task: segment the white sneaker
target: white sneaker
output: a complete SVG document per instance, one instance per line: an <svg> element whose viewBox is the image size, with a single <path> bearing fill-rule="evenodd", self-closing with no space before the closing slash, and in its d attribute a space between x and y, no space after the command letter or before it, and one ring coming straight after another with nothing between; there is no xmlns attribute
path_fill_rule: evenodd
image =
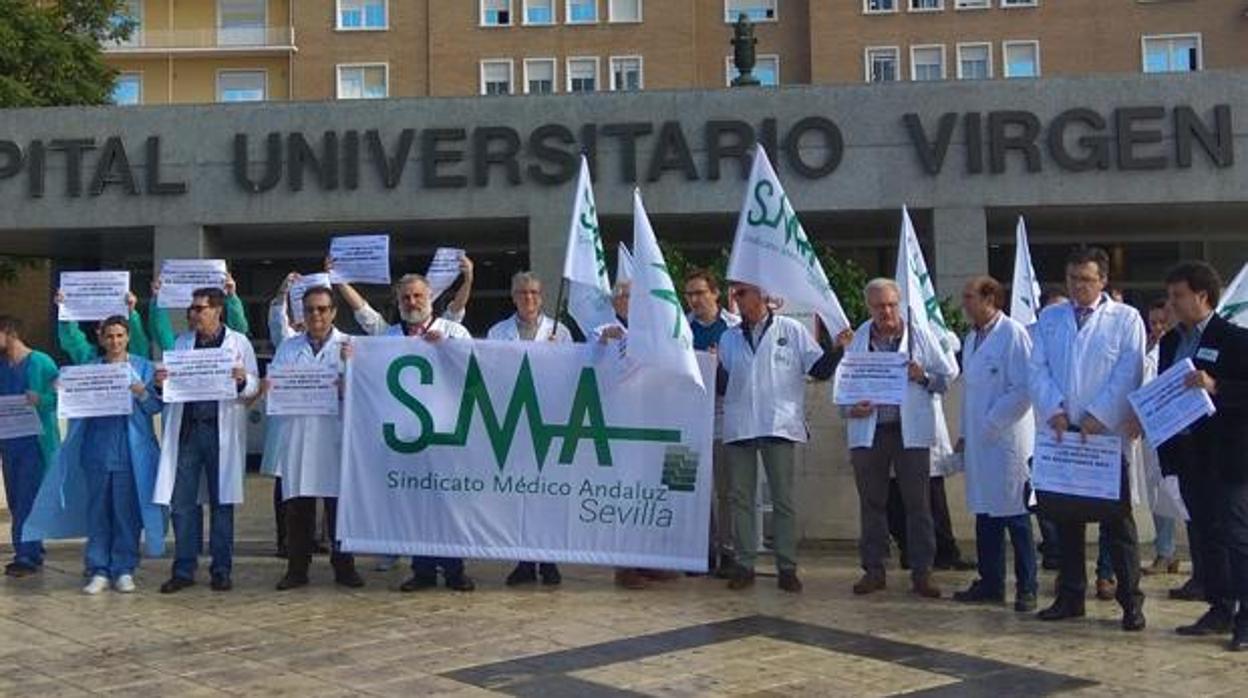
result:
<svg viewBox="0 0 1248 698"><path fill-rule="evenodd" d="M83 593L90 595L96 595L108 588L109 584L108 577L101 575L93 575L87 585L83 586Z"/></svg>
<svg viewBox="0 0 1248 698"><path fill-rule="evenodd" d="M121 593L132 593L137 589L132 575L128 574L123 574L118 577L114 584L115 590Z"/></svg>

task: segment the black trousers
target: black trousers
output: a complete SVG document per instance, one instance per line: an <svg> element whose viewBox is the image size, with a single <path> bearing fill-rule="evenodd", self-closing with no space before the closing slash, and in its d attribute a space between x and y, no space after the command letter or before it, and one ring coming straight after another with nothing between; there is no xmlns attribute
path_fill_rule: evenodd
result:
<svg viewBox="0 0 1248 698"><path fill-rule="evenodd" d="M962 559L954 534L944 484L944 477L935 476L929 480L931 509L936 542L935 563L940 564L948 564ZM904 506L898 482L894 477L889 484L889 494L887 504L887 515L890 534L897 543L900 554L899 559L905 560L906 542L906 519Z"/></svg>
<svg viewBox="0 0 1248 698"><path fill-rule="evenodd" d="M1231 565L1228 545L1227 496L1227 486L1215 476L1207 473L1191 473L1185 472L1179 475L1180 491L1189 513L1189 541L1194 570L1193 577L1204 591L1206 599L1211 605L1226 608L1233 607L1233 595L1231 591Z"/></svg>
<svg viewBox="0 0 1248 698"><path fill-rule="evenodd" d="M1116 597L1123 609L1133 609L1142 604L1144 597L1139 588L1140 568L1137 531L1132 514L1127 507L1126 512L1100 521L1102 534L1108 547L1115 575L1118 583ZM1087 587L1086 544L1085 539L1087 524L1061 521L1057 525L1061 554L1057 595L1082 601L1085 596Z"/></svg>
<svg viewBox="0 0 1248 698"><path fill-rule="evenodd" d="M287 532L288 564L288 572L297 575L307 575L316 543L317 525L317 497L298 497L285 500L284 505ZM341 552L336 541L332 545L330 561L336 574L354 568L354 559L351 554ZM331 531L336 531L337 498L322 498L324 504L327 524Z"/></svg>
<svg viewBox="0 0 1248 698"><path fill-rule="evenodd" d="M273 506L275 518L275 526L278 551L285 550L287 543L285 503L282 494L282 481L280 477L274 478L273 499Z"/></svg>
<svg viewBox="0 0 1248 698"><path fill-rule="evenodd" d="M1224 517L1230 568L1230 595L1239 602L1238 623L1242 626L1248 626L1248 481L1233 484L1223 483L1224 499Z"/></svg>

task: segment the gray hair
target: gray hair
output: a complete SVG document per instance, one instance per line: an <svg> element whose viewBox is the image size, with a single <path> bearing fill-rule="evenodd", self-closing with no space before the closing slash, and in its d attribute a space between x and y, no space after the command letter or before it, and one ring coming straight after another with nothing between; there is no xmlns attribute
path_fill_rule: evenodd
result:
<svg viewBox="0 0 1248 698"><path fill-rule="evenodd" d="M886 289L895 292L900 299L901 290L897 282L890 278L884 277L878 277L871 280L864 289L864 298L868 300L873 292L881 291Z"/></svg>
<svg viewBox="0 0 1248 698"><path fill-rule="evenodd" d="M522 270L514 274L511 280L511 290L513 293L523 287L535 285L540 287L543 284L540 278L535 272L528 270Z"/></svg>
<svg viewBox="0 0 1248 698"><path fill-rule="evenodd" d="M425 276L418 273L407 273L400 277L394 284L394 290L396 294L408 285L419 282L428 288L429 284Z"/></svg>

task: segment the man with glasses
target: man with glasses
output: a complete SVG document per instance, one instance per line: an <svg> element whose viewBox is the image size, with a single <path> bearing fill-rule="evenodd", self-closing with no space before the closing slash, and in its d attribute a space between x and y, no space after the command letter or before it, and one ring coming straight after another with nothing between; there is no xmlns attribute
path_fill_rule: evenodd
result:
<svg viewBox="0 0 1248 698"><path fill-rule="evenodd" d="M175 539L175 557L171 578L160 587L161 593L175 593L193 585L197 561L203 542L203 514L200 495L201 482L205 482L210 513L211 588L215 591L231 590L234 505L243 503L243 480L246 468L246 402L258 393L259 381L254 349L245 336L223 325L225 293L216 287L195 290L187 314L189 331L176 337L174 350L224 348L234 356L233 378L239 395L236 399L166 404L163 416L162 450L154 500L159 504L170 505ZM159 367L154 377L157 390L162 391L169 372Z"/></svg>
<svg viewBox="0 0 1248 698"><path fill-rule="evenodd" d="M394 285L395 299L399 308L400 321L392 326L357 292L347 284L340 284L338 288L352 309L357 323L370 335L404 336L420 341L437 342L445 340L471 339L471 334L459 323L433 316L431 289L423 274L409 273L400 278ZM442 570L445 585L448 589L467 592L475 589L475 583L465 572L462 558L448 558L425 556L413 556L411 564L412 576L399 587L401 592L410 592L437 587L437 569Z"/></svg>
<svg viewBox="0 0 1248 698"><path fill-rule="evenodd" d="M718 281L710 270L694 269L684 277L684 297L689 310L687 315L693 334L694 350L715 354L724 332L740 323L740 318L720 308ZM723 398L717 394L715 401L713 464L714 496L711 509L709 568L718 577L727 578L735 567L729 520L729 483L722 438Z"/></svg>
<svg viewBox="0 0 1248 698"><path fill-rule="evenodd" d="M512 277L511 294L516 313L494 325L487 331L487 340L523 342L571 342L570 332L563 324L542 313L542 286L540 278L532 271L519 271ZM520 561L506 579L505 583L508 587L536 583L539 573L543 585L554 586L561 584L561 575L557 565L552 562L537 563L530 561Z"/></svg>
<svg viewBox="0 0 1248 698"><path fill-rule="evenodd" d="M1066 261L1066 278L1070 301L1044 308L1033 330L1034 349L1030 361L1029 389L1039 429L1047 429L1059 440L1099 434L1121 435L1124 454L1131 444L1127 434L1131 413L1127 395L1141 386L1144 364L1145 330L1141 316L1134 308L1113 300L1107 293L1109 258L1100 248L1078 248L1071 252ZM1122 464L1120 500L1114 506L1096 510L1095 519L1101 523L1117 580L1116 597L1123 610L1122 629L1128 631L1144 630L1143 595L1139 588L1140 569L1137 534L1131 510L1131 495L1125 457ZM1053 621L1084 616L1087 579L1085 560L1085 533L1089 515L1082 514L1083 503L1074 503L1057 517L1061 555L1057 597L1052 606L1038 613L1040 620Z"/></svg>
<svg viewBox="0 0 1248 698"><path fill-rule="evenodd" d="M741 323L722 333L718 347L719 368L716 391L723 396L723 439L730 478L733 540L737 563L728 585L734 591L753 586L758 543L755 526L758 462L760 458L766 471L773 508L774 546L779 589L793 594L803 590L797 572L797 534L793 493L795 444L807 441L808 432L804 417L804 401L807 375L821 381L832 377L845 345L853 335L847 328L837 339L837 347L820 345L810 331L797 320L774 314L763 290L751 284L733 284L733 296L741 313Z"/></svg>
<svg viewBox="0 0 1248 698"><path fill-rule="evenodd" d="M340 409L337 414L321 416L271 416L267 428L273 432L272 440L266 443L266 460L272 458L275 474L282 480L288 551L287 572L275 587L280 591L307 585L309 568L315 545L317 497L324 502L327 524L332 536L336 530L336 514L339 485L343 422ZM313 365L324 367L341 377L344 369L343 348L349 338L334 326L336 311L332 290L327 287L314 287L307 290L302 300L305 331L282 342L270 366ZM349 588L359 588L365 584L355 568L353 556L340 550L338 543L334 539L330 559L336 583ZM272 386L267 378L263 383L266 391Z"/></svg>

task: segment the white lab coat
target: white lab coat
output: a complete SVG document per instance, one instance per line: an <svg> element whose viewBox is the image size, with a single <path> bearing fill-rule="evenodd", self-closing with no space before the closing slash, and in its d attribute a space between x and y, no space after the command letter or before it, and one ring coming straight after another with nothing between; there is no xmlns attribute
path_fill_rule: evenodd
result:
<svg viewBox="0 0 1248 698"><path fill-rule="evenodd" d="M901 407L901 427L904 448L932 448L949 441L943 417L938 419L938 412L942 409L940 396L910 380ZM929 333L921 331L914 332L914 341L910 340L910 327L905 327L899 347L902 354L913 352L912 358L930 375L944 376L946 383L952 383L960 373L956 363L931 337ZM848 446L852 448L872 448L876 428L877 413L874 409L868 417L846 419ZM867 320L857 330L847 351L869 351L872 320ZM934 457L932 475L940 475ZM834 381L831 394L835 393ZM841 375L838 369L836 380Z"/></svg>
<svg viewBox="0 0 1248 698"><path fill-rule="evenodd" d="M1002 313L979 347L975 348L975 331L968 333L963 343L963 379L965 387L961 408L961 425L964 450L966 500L969 512L996 517L1025 515L1025 486L1029 478L1028 462L1034 447L1035 427L1028 390L1029 360L1032 345L1028 331L1021 324Z"/></svg>
<svg viewBox="0 0 1248 698"><path fill-rule="evenodd" d="M384 317L369 305L366 304L352 314L366 335L373 336L389 335L394 336L403 336L402 323L391 325L385 321ZM471 338L471 333L455 319L456 315L449 310L441 317L435 318L428 330L437 331L448 337L461 338ZM466 316L466 312L458 314L459 319Z"/></svg>
<svg viewBox="0 0 1248 698"><path fill-rule="evenodd" d="M337 497L339 493L343 422L341 412L337 415L321 416L271 416L267 418L265 448L262 469L282 478L282 499L297 497ZM321 365L342 375L344 368L341 356L343 343L349 341L349 337L335 328L317 355L304 332L282 342L270 366L303 365Z"/></svg>
<svg viewBox="0 0 1248 698"><path fill-rule="evenodd" d="M568 329L561 323L556 324L553 319L545 315L540 315L536 339L550 340L553 332L553 342L571 342L571 335ZM495 324L488 330L486 338L490 340L511 341L520 341L518 316L514 314L508 318Z"/></svg>
<svg viewBox="0 0 1248 698"><path fill-rule="evenodd" d="M1102 301L1086 321L1082 329L1078 329L1072 302L1066 302L1044 308L1033 328L1033 350L1030 362L1029 387L1038 429L1047 428L1048 419L1064 410L1072 426L1078 426L1086 414L1091 414L1111 432L1122 435L1123 454L1129 453L1130 443L1122 429L1131 409L1126 395L1141 386L1144 363L1145 331L1141 316L1133 307L1116 302L1104 294Z"/></svg>
<svg viewBox="0 0 1248 698"><path fill-rule="evenodd" d="M242 366L247 374L245 384L237 399L218 401L219 454L219 491L221 504L242 504L244 496L243 481L246 469L246 443L247 401L259 392L258 369L253 347L246 336L226 327L222 347L234 353L236 365ZM180 433L184 403L166 403L162 416L161 456L153 500L157 504L170 505L174 487L180 446ZM186 332L177 337L174 348L178 350L194 349L195 343L195 332ZM208 503L207 484L201 481L199 497L201 503Z"/></svg>
<svg viewBox="0 0 1248 698"><path fill-rule="evenodd" d="M796 319L772 314L771 325L762 336L756 348L751 350L745 339L746 326L742 324L728 329L721 337L717 354L718 359L728 373L728 382L724 402L723 441L727 443L761 437L777 437L796 442L805 442L808 438L804 409L804 402L807 373L822 356L824 352L807 328Z"/></svg>

